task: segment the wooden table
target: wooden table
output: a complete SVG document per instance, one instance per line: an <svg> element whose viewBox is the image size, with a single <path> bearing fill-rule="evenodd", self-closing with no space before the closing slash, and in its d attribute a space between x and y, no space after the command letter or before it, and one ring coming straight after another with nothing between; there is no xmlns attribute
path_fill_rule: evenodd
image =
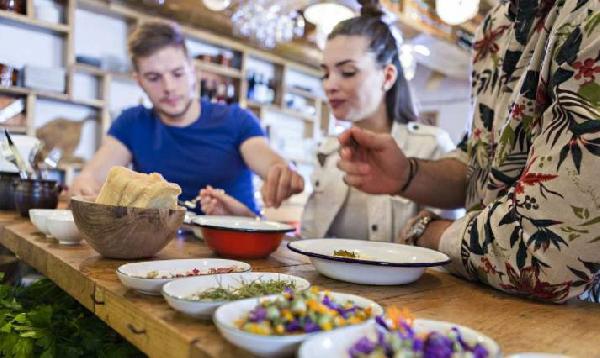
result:
<svg viewBox="0 0 600 358"><path fill-rule="evenodd" d="M600 305L574 301L566 305L550 305L510 296L495 290L461 280L446 273L430 270L416 283L405 286L373 286L355 285L328 279L318 274L306 258L290 251L283 246L266 260L248 260L254 271L282 272L304 277L314 284L337 291L353 293L367 297L385 306L392 305L406 306L420 318L445 320L469 326L495 339L505 353L540 351L562 353L577 357L600 357ZM125 261L102 258L86 244L67 248L45 238L27 220L10 218L10 214L0 214L0 243L48 277L140 349L152 357L241 357L249 355L225 341L212 323L191 319L171 309L161 297L144 295L126 289L118 280L114 270ZM212 257L212 252L198 239L177 238L158 254L158 259Z"/></svg>

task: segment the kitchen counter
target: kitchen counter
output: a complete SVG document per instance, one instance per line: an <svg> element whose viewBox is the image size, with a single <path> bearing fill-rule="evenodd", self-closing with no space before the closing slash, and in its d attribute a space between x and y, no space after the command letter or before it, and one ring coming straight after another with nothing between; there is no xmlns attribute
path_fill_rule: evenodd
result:
<svg viewBox="0 0 600 358"><path fill-rule="evenodd" d="M332 290L357 294L372 299L384 306L395 305L407 307L419 318L449 321L476 329L496 340L504 353L541 351L567 354L574 357L590 357L600 355L600 305L576 301L563 305L551 305L511 296L475 283L471 283L440 271L429 270L415 283L404 286L363 286L332 280L318 274L306 258L290 251L283 245L266 260L247 260L256 272L281 272L304 277L313 284ZM85 243L72 247L61 246L54 241L46 238L28 221L8 212L0 213L0 243L53 281L150 357L240 357L249 355L225 341L211 322L191 319L171 309L161 296L148 296L129 290L121 284L115 273L116 268L128 261L103 258ZM195 237L177 237L154 259L193 258L214 257L213 252Z"/></svg>

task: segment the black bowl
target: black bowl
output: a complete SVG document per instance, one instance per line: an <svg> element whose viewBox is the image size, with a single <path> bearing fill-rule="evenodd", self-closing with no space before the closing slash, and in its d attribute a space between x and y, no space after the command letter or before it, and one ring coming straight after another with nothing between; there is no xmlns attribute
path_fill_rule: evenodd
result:
<svg viewBox="0 0 600 358"><path fill-rule="evenodd" d="M14 173L0 172L0 210L15 210L15 201L14 196L15 192L15 188L20 178L19 173Z"/></svg>

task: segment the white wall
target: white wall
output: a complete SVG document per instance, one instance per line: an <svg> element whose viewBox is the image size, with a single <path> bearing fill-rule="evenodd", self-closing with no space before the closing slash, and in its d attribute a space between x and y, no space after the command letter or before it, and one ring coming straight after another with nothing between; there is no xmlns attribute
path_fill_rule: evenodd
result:
<svg viewBox="0 0 600 358"><path fill-rule="evenodd" d="M114 57L128 63L127 46L127 34L128 26L126 22L120 19L104 15L97 14L86 10L77 9L75 13L75 18L74 47L76 55L82 55L98 57Z"/></svg>
<svg viewBox="0 0 600 358"><path fill-rule="evenodd" d="M63 41L61 37L47 33L24 28L11 24L0 22L0 62L10 64L17 67L21 67L25 65L31 65L43 67L63 67Z"/></svg>
<svg viewBox="0 0 600 358"><path fill-rule="evenodd" d="M439 111L439 124L441 128L447 131L454 142L458 143L464 134L471 122L472 118L472 108L470 100L471 87L469 81L446 77L438 81L431 81L432 71L426 67L418 66L414 79L410 82L419 111Z"/></svg>

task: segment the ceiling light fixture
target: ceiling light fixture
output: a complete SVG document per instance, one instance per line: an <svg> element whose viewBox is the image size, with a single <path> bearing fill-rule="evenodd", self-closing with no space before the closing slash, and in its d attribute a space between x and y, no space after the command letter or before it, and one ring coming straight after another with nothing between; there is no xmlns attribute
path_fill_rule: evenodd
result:
<svg viewBox="0 0 600 358"><path fill-rule="evenodd" d="M222 11L226 9L231 3L231 0L202 0L203 3L205 7L212 11Z"/></svg>
<svg viewBox="0 0 600 358"><path fill-rule="evenodd" d="M435 7L436 12L441 19L441 20L450 25L458 25L474 17L477 13L479 5L479 0L436 0Z"/></svg>
<svg viewBox="0 0 600 358"><path fill-rule="evenodd" d="M323 48L328 35L339 22L355 16L354 11L348 7L342 4L330 2L320 2L308 6L304 11L304 16L308 22L310 22L317 27L317 37L316 35L317 45L321 48Z"/></svg>

